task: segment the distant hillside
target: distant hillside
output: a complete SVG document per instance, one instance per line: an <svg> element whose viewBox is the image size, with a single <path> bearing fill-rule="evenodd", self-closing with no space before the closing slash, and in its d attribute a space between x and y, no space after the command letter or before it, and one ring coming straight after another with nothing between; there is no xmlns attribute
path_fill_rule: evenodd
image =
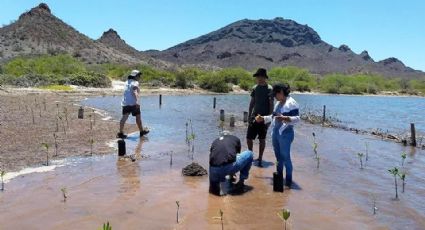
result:
<svg viewBox="0 0 425 230"><path fill-rule="evenodd" d="M180 44L163 51L157 51L153 50L145 51L153 57L180 64L200 64L224 67L239 66L251 70L261 67L285 66L290 65L306 68L315 73L322 74L338 72L347 74L354 73L378 73L386 76L403 77L416 77L425 76L424 72L411 69L395 58L390 58L376 63L365 50L360 54L354 53L346 44L336 48L323 41L313 29L306 25L301 25L294 21L276 17L274 20L243 20L235 22L218 30Z"/></svg>
<svg viewBox="0 0 425 230"><path fill-rule="evenodd" d="M67 53L89 64L97 64L109 62L115 62L127 64L133 64L144 63L152 65L159 68L172 66L172 64L157 60L143 54L125 43L114 30L110 30L104 33L102 37L96 42L85 35L79 32L52 14L50 9L46 4L42 3L21 15L18 20L4 27L0 28L0 62L5 61L18 56L27 56L43 54L50 54Z"/></svg>

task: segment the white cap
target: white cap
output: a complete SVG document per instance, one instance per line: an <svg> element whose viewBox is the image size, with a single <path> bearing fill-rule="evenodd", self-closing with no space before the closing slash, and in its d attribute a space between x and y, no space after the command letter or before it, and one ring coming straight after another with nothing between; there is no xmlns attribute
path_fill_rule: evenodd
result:
<svg viewBox="0 0 425 230"><path fill-rule="evenodd" d="M136 77L138 75L142 73L138 70L132 70L130 76Z"/></svg>

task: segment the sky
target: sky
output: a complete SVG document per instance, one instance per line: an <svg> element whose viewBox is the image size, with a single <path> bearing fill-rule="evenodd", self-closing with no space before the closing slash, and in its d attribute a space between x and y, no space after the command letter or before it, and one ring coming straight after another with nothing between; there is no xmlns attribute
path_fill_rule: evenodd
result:
<svg viewBox="0 0 425 230"><path fill-rule="evenodd" d="M107 0L47 0L43 1L31 0L0 0L0 25L3 26L18 18L20 14L43 2L48 4L53 14L79 31L93 39L98 39L104 31L113 28L129 44L139 50L155 49L162 50L218 29L241 19L272 19L276 17L281 17L294 20L301 24L306 24L314 29L324 41L338 48L342 44L348 45L354 52L359 53L366 49L376 62L389 57L395 57L414 69L425 71L425 1L421 0L269 0L156 0L149 1L139 0L123 0L119 1Z"/></svg>

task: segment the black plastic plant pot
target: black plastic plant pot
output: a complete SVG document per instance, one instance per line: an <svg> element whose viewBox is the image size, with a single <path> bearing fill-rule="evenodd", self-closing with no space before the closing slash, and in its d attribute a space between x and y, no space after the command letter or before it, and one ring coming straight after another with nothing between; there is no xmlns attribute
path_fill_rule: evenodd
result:
<svg viewBox="0 0 425 230"><path fill-rule="evenodd" d="M284 191L283 180L283 176L278 174L279 173L275 172L273 174L273 191L278 192L282 192Z"/></svg>
<svg viewBox="0 0 425 230"><path fill-rule="evenodd" d="M118 155L120 156L124 156L126 153L126 145L124 140L120 139L119 141L118 139Z"/></svg>

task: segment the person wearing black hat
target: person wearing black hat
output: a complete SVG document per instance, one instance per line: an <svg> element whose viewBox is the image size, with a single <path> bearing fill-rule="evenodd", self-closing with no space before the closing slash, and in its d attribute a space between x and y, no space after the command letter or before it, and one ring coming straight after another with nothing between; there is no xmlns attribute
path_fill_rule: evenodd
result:
<svg viewBox="0 0 425 230"><path fill-rule="evenodd" d="M286 84L278 84L274 85L272 95L275 97L277 101L274 108L273 114L268 116L256 116L256 122L263 123L271 123L272 129L272 139L273 147L277 161L277 173L279 178L283 181L283 166L286 170L285 183L286 186L291 187L292 183L292 172L293 168L290 153L291 145L294 139L294 124L300 121L298 103L289 95L290 91L290 85Z"/></svg>
<svg viewBox="0 0 425 230"><path fill-rule="evenodd" d="M138 82L141 76L141 72L137 70L133 70L130 74L126 83L122 103L121 101L122 109L122 118L120 121L120 129L118 135L117 133L117 138L124 138L128 137L123 132L124 126L130 114L136 117L136 123L140 131L140 137L149 133L149 130L143 128L141 117L140 104L140 98L139 94L140 94L139 82Z"/></svg>
<svg viewBox="0 0 425 230"><path fill-rule="evenodd" d="M257 84L253 88L251 94L251 100L249 106L249 110L248 114L250 119L246 137L247 139L247 143L249 151L253 151L253 142L258 136L259 142L259 154L256 160L258 162L258 166L262 168L262 160L264 151L266 144L265 140L267 133L268 125L263 122L255 122L255 116L259 115L262 116L266 116L271 114L273 110L273 97L270 96L272 91L272 86L267 83L268 78L266 69L260 67L253 76L256 78Z"/></svg>

